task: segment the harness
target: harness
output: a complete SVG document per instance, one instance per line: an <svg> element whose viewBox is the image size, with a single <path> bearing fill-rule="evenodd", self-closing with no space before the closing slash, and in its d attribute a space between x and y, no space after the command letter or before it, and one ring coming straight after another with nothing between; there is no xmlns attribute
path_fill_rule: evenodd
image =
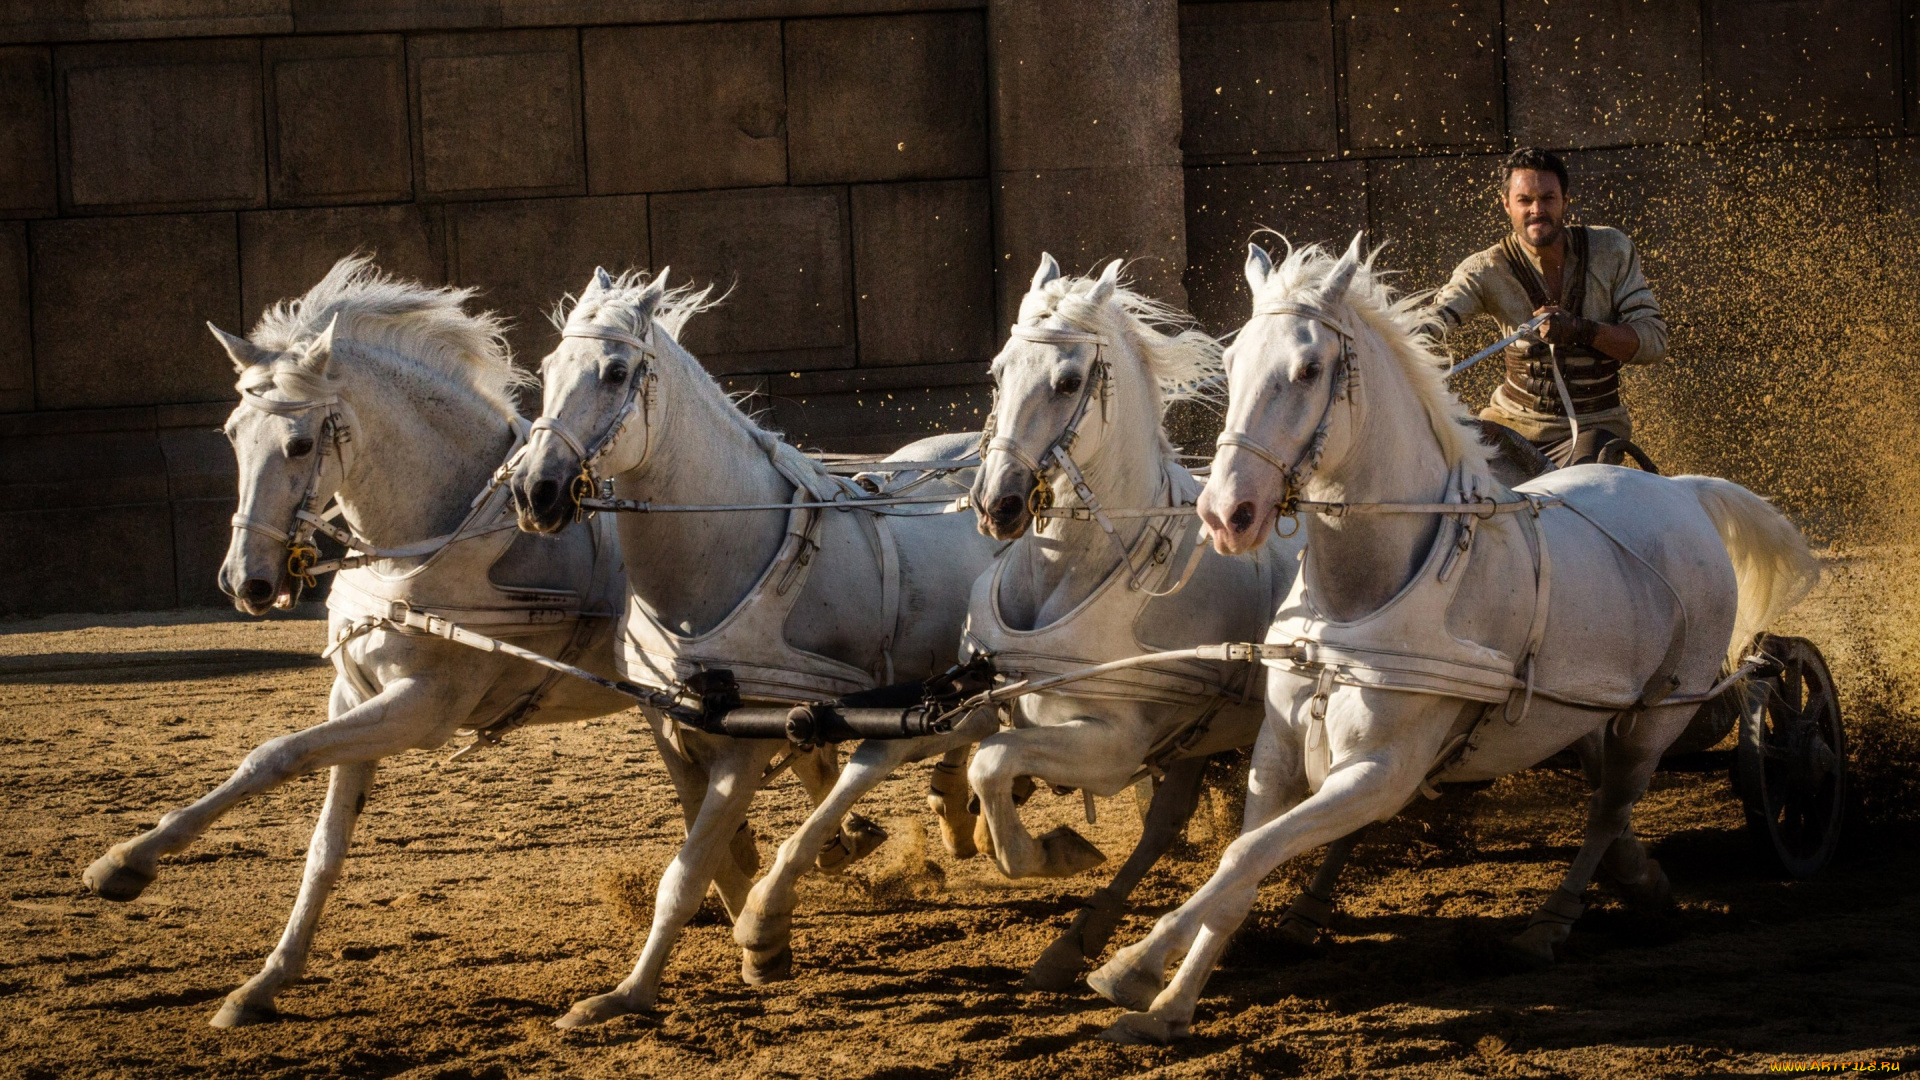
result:
<svg viewBox="0 0 1920 1080"><path fill-rule="evenodd" d="M669 628L628 589L618 660L623 676L637 684L676 694L685 691L687 680L708 669L730 669L743 699L797 703L841 696L893 681L892 649L900 618L900 560L890 525L883 515L861 514L879 554L883 617L879 659L872 672L789 644L784 625L802 594L820 539L827 506L842 506L865 491L850 479L834 477L776 436L756 429L753 435L773 467L795 487L783 543L755 583L719 624L701 634L686 635ZM573 490L577 505L594 497L599 486L593 470L637 418L647 422L647 441L634 468L642 467L653 455L654 351L650 326L646 337L585 321L569 321L561 336L614 341L635 350L640 365L628 379L621 405L603 433L589 444L557 417L542 416L529 431L550 431L582 459Z"/></svg>
<svg viewBox="0 0 1920 1080"><path fill-rule="evenodd" d="M1146 589L1146 579L1155 566L1164 565L1186 531L1184 525L1168 529L1160 521L1190 514L1191 501L1167 504L1168 513L1133 513L1150 521L1140 540L1152 535L1153 543L1129 546L1118 534L1113 517L1101 504L1072 453L1081 426L1097 397L1103 424L1107 422L1112 385L1111 365L1103 358L1108 339L1103 334L1077 329L1015 324L1010 329L1011 337L1059 347L1090 343L1096 349L1074 409L1060 431L1037 456L1029 457L1012 437L997 434L997 401L983 428L978 455L982 462L991 451L1003 451L1033 474L1036 486L1028 494L1028 510L1037 523L1053 518L1095 521L1118 551L1128 572L1128 590L1146 590L1149 597L1173 595L1186 585L1198 565L1203 547L1197 541L1198 517L1193 518L1197 537L1181 574L1161 593ZM1054 508L1050 476L1056 468L1066 477L1081 507ZM1163 478L1171 495L1175 487L1170 478Z"/></svg>

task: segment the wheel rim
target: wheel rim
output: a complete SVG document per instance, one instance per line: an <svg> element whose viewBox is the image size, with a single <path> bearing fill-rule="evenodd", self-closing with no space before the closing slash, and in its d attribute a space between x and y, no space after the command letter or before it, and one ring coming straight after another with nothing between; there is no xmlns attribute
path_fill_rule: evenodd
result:
<svg viewBox="0 0 1920 1080"><path fill-rule="evenodd" d="M1765 701L1749 715L1751 752L1758 758L1745 792L1749 820L1762 834L1786 871L1800 877L1817 872L1830 858L1837 843L1845 796L1845 744L1838 700L1830 671L1816 648L1803 639L1770 637L1763 648L1780 666L1779 674L1765 679Z"/></svg>

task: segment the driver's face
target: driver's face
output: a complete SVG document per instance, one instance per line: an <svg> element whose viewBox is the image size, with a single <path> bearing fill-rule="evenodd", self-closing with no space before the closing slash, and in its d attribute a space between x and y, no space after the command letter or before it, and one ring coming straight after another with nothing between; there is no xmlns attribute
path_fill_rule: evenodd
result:
<svg viewBox="0 0 1920 1080"><path fill-rule="evenodd" d="M1563 229L1567 205L1558 177L1550 171L1521 169L1511 173L1502 201L1515 233L1536 249L1549 247L1557 241Z"/></svg>

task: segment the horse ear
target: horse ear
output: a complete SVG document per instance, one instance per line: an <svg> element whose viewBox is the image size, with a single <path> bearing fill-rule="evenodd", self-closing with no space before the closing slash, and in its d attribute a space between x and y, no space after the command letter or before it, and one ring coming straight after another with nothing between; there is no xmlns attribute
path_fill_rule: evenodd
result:
<svg viewBox="0 0 1920 1080"><path fill-rule="evenodd" d="M1056 260L1049 253L1043 252L1041 256L1039 265L1030 284L1030 291L1035 291L1061 276L1060 268Z"/></svg>
<svg viewBox="0 0 1920 1080"><path fill-rule="evenodd" d="M1115 259L1108 264L1087 294L1088 301L1095 304L1104 304L1111 300L1117 287L1123 260Z"/></svg>
<svg viewBox="0 0 1920 1080"><path fill-rule="evenodd" d="M614 285L614 281L607 271L602 267L597 266L594 273L594 286L601 291L610 291Z"/></svg>
<svg viewBox="0 0 1920 1080"><path fill-rule="evenodd" d="M667 281L670 267L664 267L649 282L637 300L637 307L650 317L667 291Z"/></svg>
<svg viewBox="0 0 1920 1080"><path fill-rule="evenodd" d="M270 358L271 354L245 339L225 332L211 322L205 324L228 354L237 372L243 372L252 366Z"/></svg>
<svg viewBox="0 0 1920 1080"><path fill-rule="evenodd" d="M1363 256L1364 230L1356 233L1347 250L1342 256L1329 276L1321 295L1322 303L1331 303L1342 298L1354 279Z"/></svg>
<svg viewBox="0 0 1920 1080"><path fill-rule="evenodd" d="M316 375L325 375L331 359L338 320L337 311L330 319L326 328L307 348L303 362L303 366Z"/></svg>
<svg viewBox="0 0 1920 1080"><path fill-rule="evenodd" d="M1249 252L1244 271L1250 287L1256 294L1264 287L1266 279L1272 270L1272 261L1267 251L1256 243L1249 243Z"/></svg>

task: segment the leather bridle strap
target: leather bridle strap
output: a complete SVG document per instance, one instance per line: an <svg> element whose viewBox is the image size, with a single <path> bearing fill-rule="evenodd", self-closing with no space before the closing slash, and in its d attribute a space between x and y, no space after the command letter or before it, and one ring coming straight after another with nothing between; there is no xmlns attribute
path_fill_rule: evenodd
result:
<svg viewBox="0 0 1920 1080"><path fill-rule="evenodd" d="M1341 398L1354 398L1352 348L1353 334L1344 321L1318 305L1286 300L1266 300L1255 304L1253 315L1291 315L1320 323L1334 332L1341 342L1340 352L1330 379L1335 383L1314 432L1295 461L1289 462L1242 431L1225 430L1215 439L1218 447L1232 446L1253 454L1270 464L1281 473L1286 491L1282 514L1292 514L1291 507L1298 503L1298 494L1316 470L1332 422L1334 406Z"/></svg>

